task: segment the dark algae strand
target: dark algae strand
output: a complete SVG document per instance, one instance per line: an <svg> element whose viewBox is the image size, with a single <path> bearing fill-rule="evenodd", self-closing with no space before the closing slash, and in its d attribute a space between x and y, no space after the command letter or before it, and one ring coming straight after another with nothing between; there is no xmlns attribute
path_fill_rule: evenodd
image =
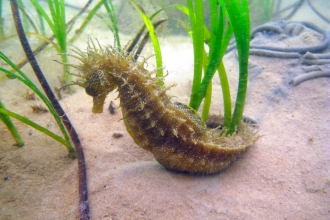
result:
<svg viewBox="0 0 330 220"><path fill-rule="evenodd" d="M150 72L144 68L144 63L134 62L133 57L124 52L120 52L110 46L106 47L96 46L92 43L89 44L86 52L75 49L75 55L71 55L82 61L79 65L71 65L79 71L79 76L82 78L76 82L72 83L84 87L87 94L93 97L93 113L102 113L104 102L107 94L116 89L119 94L121 108L125 125L129 133L137 144L142 148L153 153L156 160L167 169L184 172L204 174L215 173L224 169L252 144L257 140L257 136L246 124L242 124L237 133L231 136L223 136L215 135L213 130L209 129L196 113L195 111L183 104L171 101L169 96L165 94L169 87L156 85L159 79L152 76L152 72Z"/></svg>

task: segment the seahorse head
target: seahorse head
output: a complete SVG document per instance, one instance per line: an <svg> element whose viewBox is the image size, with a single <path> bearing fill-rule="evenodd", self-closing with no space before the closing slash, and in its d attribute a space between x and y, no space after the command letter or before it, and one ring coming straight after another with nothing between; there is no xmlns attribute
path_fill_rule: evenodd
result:
<svg viewBox="0 0 330 220"><path fill-rule="evenodd" d="M93 97L93 104L92 113L102 113L105 99L109 92L113 91L117 86L114 81L112 74L110 74L108 69L112 66L111 63L112 51L108 49L104 50L100 45L99 49L94 46L92 47L89 45L86 52L81 51L77 47L74 51L77 55L70 55L81 61L79 65L67 64L69 66L74 67L78 72L78 74L74 73L69 73L78 77L77 81L69 83L69 85L78 85L84 88L87 94Z"/></svg>
<svg viewBox="0 0 330 220"><path fill-rule="evenodd" d="M93 97L93 105L92 112L95 113L102 113L105 99L108 93L112 91L116 88L116 84L111 84L108 80L104 75L102 70L98 70L100 71L90 73L86 78L83 85L87 94Z"/></svg>

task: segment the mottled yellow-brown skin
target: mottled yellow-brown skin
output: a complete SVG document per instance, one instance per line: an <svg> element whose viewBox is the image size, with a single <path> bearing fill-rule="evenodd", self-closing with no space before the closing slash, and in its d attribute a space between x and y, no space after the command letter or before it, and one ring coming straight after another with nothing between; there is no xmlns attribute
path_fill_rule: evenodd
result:
<svg viewBox="0 0 330 220"><path fill-rule="evenodd" d="M214 173L218 172L224 169L252 144L258 139L255 134L248 126L243 125L237 135L226 137L215 136L211 130L207 128L196 113L188 107L179 103L174 103L170 101L170 97L166 95L166 87L157 85L158 79L152 77L150 72L144 68L144 63L133 62L132 58L123 52L119 52L115 49L111 47L99 48L89 46L86 52L76 51L79 56L74 56L81 60L81 65L70 65L77 69L81 74L82 80L75 83L85 88L87 94L93 96L93 113L102 113L104 101L108 93L117 88L119 93L121 107L125 126L137 145L146 150L152 152L157 161L166 168L177 171L203 174Z"/></svg>

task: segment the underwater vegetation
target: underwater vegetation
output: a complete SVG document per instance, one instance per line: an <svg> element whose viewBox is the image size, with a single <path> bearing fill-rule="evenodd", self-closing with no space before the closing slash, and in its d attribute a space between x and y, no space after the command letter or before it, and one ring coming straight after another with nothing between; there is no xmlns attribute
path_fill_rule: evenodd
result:
<svg viewBox="0 0 330 220"><path fill-rule="evenodd" d="M87 2L84 8L70 21L66 22L64 1L47 1L50 13L39 5L37 1L31 0L38 13L41 30L35 29L40 38L47 42L32 52L28 51L29 60L37 67L36 61L31 57L50 44L57 50L61 59L65 81L71 85L76 84L85 88L87 94L94 98L93 113L102 112L105 97L110 92L118 90L125 124L129 133L139 146L153 153L157 161L168 169L192 173L206 174L219 172L225 168L258 139L253 129L242 121L247 85L248 70L247 66L248 54L262 54L264 48L250 47L250 38L254 38L257 32L278 31L284 33L290 24L281 25L267 24L254 29L250 35L249 13L247 1L233 1L225 0L215 1L187 0L187 5L170 5L160 9L149 16L137 1L130 1L145 24L128 46L122 48L115 10L111 0L98 1L91 9L72 38L68 38L69 32L73 30L74 21L89 7L91 1ZM194 76L189 105L176 102L165 93L171 87L163 84L164 76L160 44L157 38L157 27L171 19L156 19L159 13L168 10L181 11L190 23L178 22L192 39L194 50ZM45 89L48 97L45 96L19 68L25 64L15 65L1 52L0 57L14 70L1 69L7 76L22 81L40 97L56 120L62 132L63 138L55 134L29 120L10 111L0 101L0 120L4 122L13 135L18 146L22 146L24 143L11 121L10 117L16 118L48 135L67 147L71 156L78 156L79 169L80 203L81 219L89 219L86 180L81 143L68 118L62 117L65 113L60 107L49 87ZM72 54L66 47L74 42L103 5L111 21L106 24L115 36L114 46L101 46L94 40L90 40L86 51L74 47ZM231 47L230 40L234 34L240 67L240 76L235 105L232 106L229 90L229 85L222 58ZM224 109L224 117L215 125L213 130L206 127L205 122L209 118L212 90L211 80L215 74L219 74L223 93ZM137 61L140 54L147 41L152 41L157 68L152 72L145 69L146 61ZM324 62L328 65L329 55L313 54L297 51L299 57L303 57L305 63L313 63ZM324 45L328 45L329 41L326 32L322 32L310 25L303 24L321 33L324 38ZM73 56L81 61L79 65L68 64L68 56ZM270 12L275 2L268 1L264 12ZM21 6L23 23L26 27L28 18ZM46 26L52 31L52 37L45 37L49 34L44 30ZM78 75L78 80L70 83L71 75ZM210 14L210 20L204 19L206 9ZM289 32L298 33L300 28L293 27ZM20 32L22 44L29 45L22 37L25 33ZM2 39L6 35L1 26L0 32ZM213 132L221 126L221 135ZM69 67L77 69L79 73L72 73ZM302 80L294 79L294 85L298 84ZM47 82L45 78L41 78L41 85ZM14 13L15 19L19 22L18 13ZM273 50L276 57L280 51ZM36 73L42 74L41 70L35 69ZM322 69L321 75L329 73ZM200 118L197 111L203 112ZM207 8L205 2L210 3ZM16 1L11 1L14 6Z"/></svg>
<svg viewBox="0 0 330 220"><path fill-rule="evenodd" d="M70 30L71 21L66 24L64 0L56 1L47 1L51 15L46 13L37 1L31 1L38 12L39 17L44 19L52 31L54 35L44 40L55 47L61 57L66 72L72 75L68 67L73 67L79 70L81 79L68 85L77 84L84 87L89 95L93 96L94 102L93 112L98 113L102 111L104 100L107 94L117 88L120 95L124 122L128 131L139 146L152 152L159 163L169 169L180 171L205 174L218 172L224 169L252 144L258 139L255 132L241 121L246 93L247 64L249 41L249 22L247 1L224 1L210 1L211 20L210 31L205 26L203 15L203 0L187 1L187 7L182 5L175 5L167 7L180 10L188 16L192 25L187 30L193 39L195 66L195 73L190 107L181 103L172 102L166 94L167 87L163 85L163 72L161 52L155 30L163 21L151 21L162 9L150 16L146 15L142 7L134 1L130 1L140 15L146 25L140 30L148 29L147 33L138 35L143 41L135 41L126 49L121 49L120 39L113 6L111 1L103 1L94 6L79 30L83 29L100 7L104 5L110 17L112 31L116 37L116 47L96 47L91 40L86 53L76 48L76 55L70 55L82 60L82 65L73 65L67 63L67 35ZM0 57L14 69L18 74L12 72L2 68L1 71L10 77L20 80L35 92L45 104L56 120L63 134L64 139L27 119L7 110L1 105L1 118L12 132L18 144L19 139L7 116L13 117L43 132L66 146L73 158L77 154L79 169L80 219L89 219L88 202L84 156L78 136L62 108L57 101L44 76L34 56L40 49L32 51L27 40L20 18L17 1L12 0L11 4L17 31L24 51L46 94L46 97L25 74L2 53ZM222 62L222 58L233 32L236 36L240 63L240 74L239 91L233 117L231 113L231 103L227 102L224 122L221 136L216 135L206 127L204 122L207 118L210 104L210 82L218 68L224 86L226 99L230 100L229 88ZM136 57L148 39L152 42L155 51L156 65L156 78L144 68L145 62L136 62ZM196 112L205 97L203 119L198 116ZM209 46L209 53L204 48L204 41ZM84 12L89 5L89 1L80 13ZM70 76L66 76L65 80L70 80ZM52 43L55 38L57 44ZM202 75L204 67L205 76Z"/></svg>
<svg viewBox="0 0 330 220"><path fill-rule="evenodd" d="M78 80L67 85L78 85L84 88L87 94L93 97L93 113L102 113L105 99L109 93L116 89L119 93L120 103L126 128L134 140L140 147L153 153L157 161L168 169L185 172L205 174L219 172L225 168L258 139L255 133L246 125L240 125L243 112L247 86L247 66L249 43L249 19L247 2L231 1L224 1L220 3L216 1L210 1L211 21L211 33L208 33L203 20L203 6L202 1L188 1L188 7L177 5L169 7L176 8L188 14L190 19L195 58L195 72L190 107L180 103L172 102L166 94L166 90L170 88L163 85L163 75L159 68L155 70L156 76L152 77L153 73L148 71L144 67L146 62L135 62L135 48L131 53L116 47L103 47L90 39L86 53L77 48L73 49L74 54L67 54L81 61L80 65L67 64L63 65L77 69L79 73L70 73L77 76ZM226 114L224 120L222 136L216 136L212 130L208 129L196 112L205 96L212 78L221 62L221 78L226 86L225 99L230 100L229 88L226 74L221 61L233 31L235 33L239 56L240 72L237 100L233 116ZM157 67L161 64L161 55L158 41L151 21L145 13L142 7L135 2L131 1L144 21L155 49ZM204 41L208 42L209 48L208 56L204 51ZM202 68L204 64L205 68L204 76L202 79ZM228 13L227 23L225 17L225 7ZM230 102L226 106L231 109ZM228 20L232 21L229 26ZM204 37L204 28L206 37Z"/></svg>
<svg viewBox="0 0 330 220"><path fill-rule="evenodd" d="M64 137L64 139L45 128L24 117L6 109L0 101L0 118L7 126L19 146L23 146L23 142L18 134L17 130L13 125L8 116L15 118L25 123L51 137L66 146L69 151L69 156L73 158L78 158L79 194L79 207L80 219L89 219L88 193L86 179L86 168L83 150L78 135L52 91L43 73L39 66L25 34L21 20L17 1L14 0L10 1L13 14L14 21L18 35L26 56L34 71L45 93L42 93L32 81L7 57L0 51L0 58L8 64L8 65L14 69L10 71L1 67L0 70L11 78L17 79L27 86L41 99L53 116L57 123ZM60 5L59 1L55 1L55 4ZM14 73L15 71L19 74Z"/></svg>
<svg viewBox="0 0 330 220"><path fill-rule="evenodd" d="M140 147L153 153L157 161L168 169L185 172L205 174L219 172L228 166L241 153L257 140L257 137L251 128L244 124L240 127L237 135L225 136L220 137L214 134L214 130L208 129L205 124L196 113L194 110L185 105L180 103L172 102L170 97L166 95L166 91L170 87L162 86L158 86L158 77L152 77L152 73L144 68L144 63L133 62L133 57L125 52L119 52L115 48L109 47L96 46L93 42L90 42L86 52L81 51L76 49L74 56L82 62L78 65L70 65L78 70L80 77L76 84L85 88L86 93L93 97L93 113L102 113L104 101L108 93L116 89L119 93L120 105L123 114L123 118L126 128L134 140Z"/></svg>

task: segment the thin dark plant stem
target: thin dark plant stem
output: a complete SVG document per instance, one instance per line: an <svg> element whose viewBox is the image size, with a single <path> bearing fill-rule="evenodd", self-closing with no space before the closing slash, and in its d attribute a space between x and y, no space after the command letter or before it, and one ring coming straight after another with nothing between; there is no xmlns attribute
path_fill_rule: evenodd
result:
<svg viewBox="0 0 330 220"><path fill-rule="evenodd" d="M81 220L85 220L90 218L89 211L88 197L88 193L86 177L86 165L83 151L81 143L77 134L72 124L57 100L39 66L34 56L28 41L24 32L19 13L17 2L16 0L10 0L14 20L17 32L23 48L28 59L42 87L50 101L54 107L58 115L60 115L65 126L70 135L72 141L75 147L77 153L78 165L79 187L79 211Z"/></svg>
<svg viewBox="0 0 330 220"><path fill-rule="evenodd" d="M132 42L127 50L128 54L129 54L134 51L135 51L133 55L133 60L136 61L139 57L141 55L142 51L144 48L146 44L150 39L150 36L148 31L143 37L141 41L140 38L141 36L136 35L136 36ZM153 23L155 30L164 22L168 20L161 20ZM144 29L142 28L144 30L146 27L144 24Z"/></svg>
<svg viewBox="0 0 330 220"><path fill-rule="evenodd" d="M93 0L89 0L84 6L78 13L76 16L75 16L66 24L66 28L68 29L67 33L69 33L73 26L73 25L80 16L87 11L88 7L92 4Z"/></svg>
<svg viewBox="0 0 330 220"><path fill-rule="evenodd" d="M75 33L73 37L69 40L69 44L72 44L80 35L84 30L89 23L100 8L103 4L103 2L101 1L95 5L88 13L87 16L82 23L79 28L75 30ZM86 10L87 12L87 9Z"/></svg>

